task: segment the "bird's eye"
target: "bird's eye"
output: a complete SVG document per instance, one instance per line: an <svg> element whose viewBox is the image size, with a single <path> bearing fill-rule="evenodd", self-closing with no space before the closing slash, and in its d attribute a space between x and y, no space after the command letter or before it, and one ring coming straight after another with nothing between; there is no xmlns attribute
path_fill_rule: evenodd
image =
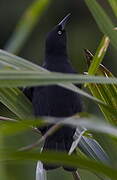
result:
<svg viewBox="0 0 117 180"><path fill-rule="evenodd" d="M59 29L58 34L61 35L62 33L61 29L60 31Z"/></svg>

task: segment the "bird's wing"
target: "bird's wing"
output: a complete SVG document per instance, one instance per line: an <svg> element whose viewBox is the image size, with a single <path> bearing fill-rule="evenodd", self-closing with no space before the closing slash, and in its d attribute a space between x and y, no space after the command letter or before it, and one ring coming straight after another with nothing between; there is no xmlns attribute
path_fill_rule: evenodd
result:
<svg viewBox="0 0 117 180"><path fill-rule="evenodd" d="M70 155L73 152L76 147L77 147L86 155L91 158L102 162L106 164L110 164L110 160L108 156L101 146L100 145L95 139L86 137L84 136L83 135L86 130L87 129L83 128L80 127L76 129L76 132L74 136L74 141L72 145L70 151Z"/></svg>

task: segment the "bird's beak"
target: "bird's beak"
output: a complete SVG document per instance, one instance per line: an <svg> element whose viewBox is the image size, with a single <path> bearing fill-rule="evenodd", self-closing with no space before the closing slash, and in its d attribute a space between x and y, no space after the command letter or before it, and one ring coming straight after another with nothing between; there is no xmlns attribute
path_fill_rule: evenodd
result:
<svg viewBox="0 0 117 180"><path fill-rule="evenodd" d="M65 26L69 19L70 19L71 13L68 14L68 15L63 18L63 20L57 25L61 26L62 30L66 29L65 28Z"/></svg>

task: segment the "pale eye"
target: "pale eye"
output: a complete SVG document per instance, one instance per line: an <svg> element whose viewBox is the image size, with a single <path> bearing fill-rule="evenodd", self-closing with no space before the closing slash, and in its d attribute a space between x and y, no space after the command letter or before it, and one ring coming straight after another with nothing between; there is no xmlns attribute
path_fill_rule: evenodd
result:
<svg viewBox="0 0 117 180"><path fill-rule="evenodd" d="M62 31L59 30L58 33L60 36L62 33Z"/></svg>

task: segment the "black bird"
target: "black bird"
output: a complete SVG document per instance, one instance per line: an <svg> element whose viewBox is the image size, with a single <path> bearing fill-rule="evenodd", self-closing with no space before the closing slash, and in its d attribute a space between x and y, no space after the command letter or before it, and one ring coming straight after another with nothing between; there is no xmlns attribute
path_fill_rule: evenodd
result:
<svg viewBox="0 0 117 180"><path fill-rule="evenodd" d="M36 117L41 116L47 116L63 118L64 117L69 117L77 113L82 111L82 102L79 94L76 93L56 85L52 85L50 86L46 86L26 88L24 91L25 95L30 99L33 105L34 114ZM70 17L69 13L60 23L53 28L51 32L49 32L46 39L45 50L45 57L44 62L42 66L49 71L67 73L76 73L76 72L70 63L67 52L67 39L66 35L65 26ZM56 151L56 152L60 151L68 153L69 152L76 135L76 140L78 139L79 135L82 131L80 129L66 125L64 125L58 130L53 134L47 137L44 144L43 151L50 150ZM108 164L108 157L107 155L96 141L90 138L82 137L80 142L79 142L78 146L81 150L84 153L91 158L96 159ZM60 165L53 165L43 163L44 169L48 170L57 168ZM52 125L47 125L39 129L43 136L47 132ZM69 167L63 166L64 169L70 171L76 171L76 168ZM81 87L81 84L75 86Z"/></svg>
<svg viewBox="0 0 117 180"><path fill-rule="evenodd" d="M77 113L82 111L82 108L80 96L78 94L71 91L55 85L52 86L34 87L33 87L29 89L26 88L24 91L25 94L32 102L34 110L34 113L36 117L41 116L62 117L69 117ZM43 65L44 68L50 71L56 72L69 73L76 73L72 66L71 66L67 53L67 39L66 35L65 26L69 19L70 18L70 14L68 14L61 22L52 29L52 31L47 34L46 42L45 47L45 59ZM43 149L43 151L50 150L66 152L68 153L72 144L73 140L73 136L76 130L76 128L71 127L67 125L64 125L63 127L58 130L52 135L48 137L45 141ZM52 125L49 125L39 129L41 132L43 136L51 126ZM59 166L53 165L44 164L44 168L47 170L52 169L57 167ZM73 168L64 167L64 169L71 171L75 171L77 169Z"/></svg>

